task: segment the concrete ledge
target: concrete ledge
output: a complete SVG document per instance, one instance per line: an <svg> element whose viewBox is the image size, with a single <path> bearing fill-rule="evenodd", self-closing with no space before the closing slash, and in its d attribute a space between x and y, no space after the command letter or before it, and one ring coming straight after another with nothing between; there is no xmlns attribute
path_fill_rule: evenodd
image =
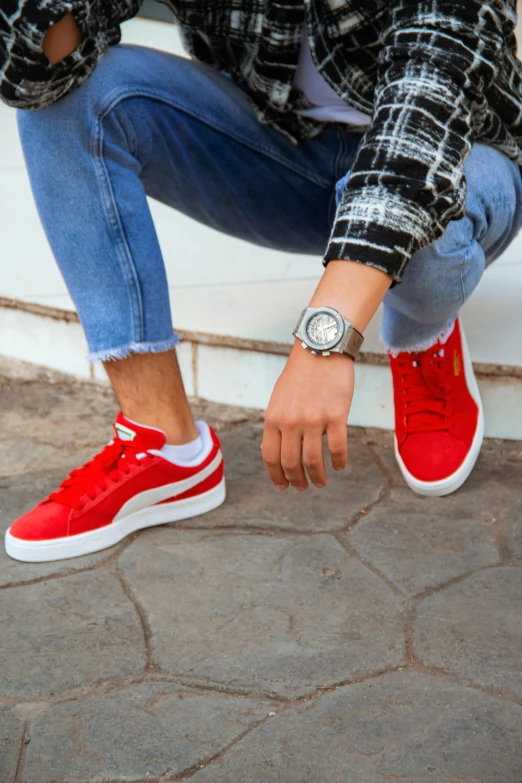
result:
<svg viewBox="0 0 522 783"><path fill-rule="evenodd" d="M241 337L177 329L183 340L194 344L288 356L292 347L290 343L243 338ZM74 312L54 307L49 307L36 303L32 303L0 296L0 308L11 309L38 315L67 323L79 323L78 315ZM522 367L512 365L474 362L473 366L476 374L482 377L522 378ZM362 351L357 360L358 364L381 366L388 367L388 361L385 354L374 352L366 352Z"/></svg>
<svg viewBox="0 0 522 783"><path fill-rule="evenodd" d="M292 345L286 343L179 330L184 340L177 351L188 394L214 402L259 409L266 408L274 385L282 370ZM86 360L87 348L77 314L73 311L0 297L0 354L9 357L71 374L81 379L107 380L102 366L89 364ZM474 363L485 408L487 437L522 440L522 368L518 366ZM349 424L393 429L393 401L391 379L385 355L371 352L362 353L356 365L357 383Z"/></svg>

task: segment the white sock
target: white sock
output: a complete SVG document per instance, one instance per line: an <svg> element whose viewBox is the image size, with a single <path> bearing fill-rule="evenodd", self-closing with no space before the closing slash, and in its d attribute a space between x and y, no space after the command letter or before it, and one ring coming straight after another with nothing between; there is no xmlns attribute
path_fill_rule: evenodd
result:
<svg viewBox="0 0 522 783"><path fill-rule="evenodd" d="M159 452L156 452L169 462L176 464L191 462L196 458L201 451L203 447L201 436L198 436L196 439L188 443L180 445L175 445L165 444Z"/></svg>

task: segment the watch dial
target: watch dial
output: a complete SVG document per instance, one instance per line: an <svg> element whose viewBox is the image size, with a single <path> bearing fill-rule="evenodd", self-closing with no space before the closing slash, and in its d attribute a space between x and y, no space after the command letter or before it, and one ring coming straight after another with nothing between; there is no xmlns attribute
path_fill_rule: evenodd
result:
<svg viewBox="0 0 522 783"><path fill-rule="evenodd" d="M325 345L330 343L338 337L340 333L339 325L336 319L329 313L324 312L314 315L307 324L306 331L307 335L311 341L319 345Z"/></svg>

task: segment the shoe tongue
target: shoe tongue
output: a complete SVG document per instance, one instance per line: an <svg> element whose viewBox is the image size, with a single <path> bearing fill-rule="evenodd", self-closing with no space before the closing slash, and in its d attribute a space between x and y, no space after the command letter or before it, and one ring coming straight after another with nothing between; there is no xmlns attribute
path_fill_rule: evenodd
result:
<svg viewBox="0 0 522 783"><path fill-rule="evenodd" d="M124 442L131 442L134 449L145 451L151 449L161 449L166 441L166 436L161 430L143 425L137 423L128 419L121 413L119 413L114 424L114 438Z"/></svg>

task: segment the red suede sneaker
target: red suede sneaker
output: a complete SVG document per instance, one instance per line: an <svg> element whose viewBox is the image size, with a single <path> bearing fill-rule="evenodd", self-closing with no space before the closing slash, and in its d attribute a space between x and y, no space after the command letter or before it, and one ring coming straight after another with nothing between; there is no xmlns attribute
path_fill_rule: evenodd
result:
<svg viewBox="0 0 522 783"><path fill-rule="evenodd" d="M225 500L225 484L222 455L218 438L212 429L202 421L197 423L202 442L202 449L196 460L182 464L173 464L162 457L160 450L167 439L163 431L139 425L127 419L120 412L114 426L114 439L92 460L70 474L59 489L15 522L6 533L5 546L7 554L15 559L28 562L43 562L76 557L101 550L117 543L136 530L164 523L177 521L202 514L220 505Z"/></svg>
<svg viewBox="0 0 522 783"><path fill-rule="evenodd" d="M484 427L483 410L467 344L459 318L444 343L440 340L426 351L415 353L400 353L396 358L390 355L390 362L393 376L395 411L395 448L397 461L407 484L420 495L441 496L452 493L463 484L473 469L482 444Z"/></svg>

